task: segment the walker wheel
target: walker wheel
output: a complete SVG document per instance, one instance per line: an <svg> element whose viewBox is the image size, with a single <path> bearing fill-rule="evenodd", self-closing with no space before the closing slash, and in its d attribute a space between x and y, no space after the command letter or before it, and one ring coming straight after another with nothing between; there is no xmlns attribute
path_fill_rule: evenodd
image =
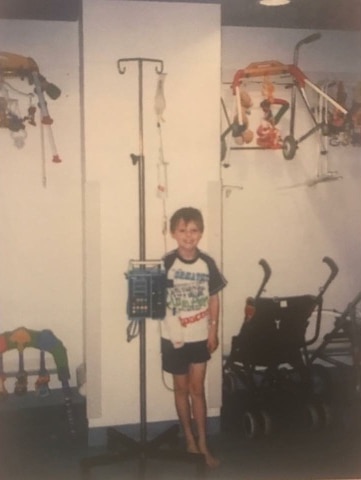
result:
<svg viewBox="0 0 361 480"><path fill-rule="evenodd" d="M283 144L282 148L283 152L283 155L286 160L291 160L294 158L297 148L297 143L293 136L291 135L287 135L283 140Z"/></svg>

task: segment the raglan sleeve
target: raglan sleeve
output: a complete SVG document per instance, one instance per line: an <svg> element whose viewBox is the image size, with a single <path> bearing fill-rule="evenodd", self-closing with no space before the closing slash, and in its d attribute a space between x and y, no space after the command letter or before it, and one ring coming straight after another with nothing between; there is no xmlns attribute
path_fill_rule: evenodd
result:
<svg viewBox="0 0 361 480"><path fill-rule="evenodd" d="M211 258L209 260L209 293L210 295L214 295L220 291L227 285L227 281L218 267L215 261Z"/></svg>

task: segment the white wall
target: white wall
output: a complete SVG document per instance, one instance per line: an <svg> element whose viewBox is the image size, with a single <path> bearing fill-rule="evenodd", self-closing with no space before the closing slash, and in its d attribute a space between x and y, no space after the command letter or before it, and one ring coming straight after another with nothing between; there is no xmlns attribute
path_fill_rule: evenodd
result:
<svg viewBox="0 0 361 480"><path fill-rule="evenodd" d="M0 158L0 241L1 263L0 288L0 332L11 331L22 326L35 330L50 329L63 343L68 353L72 386L75 382L75 369L82 361L83 344L82 337L82 269L80 149L78 23L57 22L0 20L0 50L33 58L44 76L62 90L61 96L56 100L47 99L49 112L54 122L52 126L57 151L63 161L59 164L52 163L53 153L45 131L45 153L41 149L39 108L36 114L36 126L27 125L26 130L27 135L23 148L17 149L8 129L0 128L1 153ZM39 369L39 350L26 349L26 369ZM15 350L3 355L5 371L15 371L19 367ZM7 87L10 96L19 100L20 116L27 116L28 96L21 95ZM25 81L8 78L5 82L25 93L33 93L33 88ZM7 390L12 391L12 378L6 381ZM53 388L59 385L54 375L50 383ZM35 377L29 380L29 389L34 389ZM49 355L48 368L53 366Z"/></svg>
<svg viewBox="0 0 361 480"><path fill-rule="evenodd" d="M162 58L167 75L165 90L167 105L162 131L165 159L168 165L167 217L179 206L193 205L203 209L208 227L201 246L220 260L229 283L224 293L224 352L229 348L230 337L239 330L245 297L255 292L262 278L258 260L265 257L274 269L267 293L275 296L316 292L328 271L321 261L324 255L333 256L341 271L325 296L326 306L342 309L360 288L360 168L358 147L331 148L326 168L337 170L343 179L308 187L304 183L315 176L320 165L316 135L302 143L294 160L285 162L280 151L252 152L231 152L229 169L221 168L223 186L222 213L219 190L219 104L221 57L223 81L230 81L234 72L254 61L273 59L292 63L292 46L311 31L223 28L221 49L220 11L217 5L168 3L145 2L91 1L84 4L84 84L81 88L85 106L85 260L85 349L88 372L88 411L91 427L139 422L139 341L126 342L126 307L127 287L124 275L130 259L139 257L138 218L138 172L128 155L139 152L137 63L129 64L123 76L116 70L119 57ZM0 130L2 143L0 189L0 242L2 261L0 284L1 332L23 326L34 329L51 328L67 347L73 383L76 368L83 360L82 200L79 95L79 72L78 27L77 23L0 20L1 50L34 57L44 75L63 90L59 100L48 102L57 146L64 163L55 166L49 161L50 151L47 143L46 186L42 184L40 136L39 127L29 129L24 149L16 149L7 130ZM164 252L162 200L157 196L159 152L159 136L153 106L157 77L152 63L144 65L144 140L146 175L146 257L159 258ZM360 60L352 55L359 40L357 33L323 32L322 39L300 53L300 67L311 75L359 78ZM149 321L147 325L148 420L155 421L175 418L172 393L166 390L161 379L158 323ZM220 402L220 350L210 362L208 396L211 415L218 415ZM297 112L297 128L307 127L309 120L300 106ZM175 246L167 235L167 250ZM285 118L282 128L289 127Z"/></svg>
<svg viewBox="0 0 361 480"><path fill-rule="evenodd" d="M223 269L230 283L224 294L224 352L228 354L232 335L238 333L243 317L243 308L246 297L255 294L261 282L263 272L257 261L262 257L268 261L273 271L266 294L273 296L297 295L307 293L316 294L330 272L321 259L326 255L332 257L341 270L324 297L325 307L343 310L361 288L361 255L359 240L361 232L360 147L329 147L329 156L320 156L319 136L315 134L300 143L294 160L284 160L281 150L249 151L232 151L229 147L226 161L231 167L222 169L223 185ZM275 60L288 64L293 62L293 49L297 42L314 32L301 30L238 28L222 28L222 78L224 83L232 81L235 71L246 68L252 62ZM360 59L355 49L360 40L360 34L347 32L322 32L321 39L300 49L299 66L313 82L326 79L345 80L347 86L360 80ZM260 120L261 84L246 85L254 101L249 119L256 130ZM298 102L296 109L296 139L311 128L310 118L303 104ZM306 183L328 172L335 172L340 179L310 186ZM280 122L279 127L283 136L289 132L289 111ZM289 100L289 90L277 86L276 95ZM228 105L232 105L233 99L226 84ZM307 90L311 103L316 100L311 91ZM231 137L227 137L228 147L233 146ZM329 331L332 327L330 320L324 331ZM349 94L349 106L352 99Z"/></svg>
<svg viewBox="0 0 361 480"><path fill-rule="evenodd" d="M209 201L209 191L220 198L220 189L214 191L213 185L219 180L219 155L220 27L220 11L217 5L162 3L150 2L99 1L84 3L84 73L87 227L87 268L88 272L86 333L88 382L88 414L91 426L139 423L139 337L128 344L126 337L127 318L126 313L127 286L125 278L129 260L139 258L138 193L138 168L131 163L130 153L139 154L139 126L138 122L139 74L137 62L128 62L123 76L118 73L117 62L120 58L150 58L163 60L167 77L165 83L166 108L162 132L165 160L168 164L168 182L167 217L179 206L192 205L202 209L208 224L219 224L219 211ZM159 137L154 110L154 100L157 79L155 64L144 62L143 67L143 101L146 204L146 259L160 258L164 253L162 200L157 196L159 152ZM176 418L172 393L163 386L159 347L159 326L157 321L147 321L147 410L149 422ZM209 366L213 385L209 390L210 407L215 407L215 415L220 411L220 351ZM219 235L207 228L201 247L219 257ZM167 249L175 247L167 236ZM165 378L169 386L172 379Z"/></svg>
<svg viewBox="0 0 361 480"><path fill-rule="evenodd" d="M76 368L86 355L87 373L87 401L90 426L139 422L139 338L130 343L126 342L126 310L127 288L125 274L130 259L139 257L138 216L138 170L130 161L130 153L139 153L138 105L138 80L137 63L129 64L125 76L117 71L117 59L125 57L147 57L163 59L166 75L165 91L167 106L162 125L162 136L168 175L167 220L176 207L193 205L202 209L208 225L201 246L220 260L220 202L219 167L220 9L216 5L162 4L162 14L157 3L100 1L84 2L83 43L80 59L84 73L84 84L79 85L79 39L77 23L1 20L1 50L33 57L46 77L62 88L62 96L56 101L48 100L49 111L54 120L53 131L62 164L53 165L47 141L46 186L42 178L42 157L39 126L32 130L28 126L28 137L22 150L15 149L7 129L1 130L2 142L0 192L2 201L0 239L3 260L0 283L1 331L9 331L21 326L33 329L51 328L68 350L73 385ZM166 243L162 233L164 213L162 199L157 196L159 152L159 134L154 113L154 99L157 77L153 64L144 64L144 142L146 173L146 258L160 258L166 249L175 247L167 234ZM147 344L148 416L150 421L176 418L172 393L166 390L161 377L158 322L147 322ZM220 406L221 354L219 350L210 363L208 397L211 415L218 415ZM84 100L85 134L83 153L80 123L80 100ZM28 368L37 368L38 351L25 361ZM5 361L5 369L16 370L16 352L12 352L10 365ZM82 201L84 197L85 239L82 245ZM83 257L85 261L84 278L82 268ZM87 341L83 349L83 334Z"/></svg>

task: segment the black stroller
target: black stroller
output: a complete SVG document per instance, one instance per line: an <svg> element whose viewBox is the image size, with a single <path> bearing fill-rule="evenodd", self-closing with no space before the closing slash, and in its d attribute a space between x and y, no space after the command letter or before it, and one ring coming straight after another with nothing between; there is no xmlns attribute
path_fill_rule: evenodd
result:
<svg viewBox="0 0 361 480"><path fill-rule="evenodd" d="M341 400L341 404L345 402L349 404L355 403L361 407L361 290L347 306L343 312L335 310L328 310L334 317L334 325L331 331L324 335L320 344L311 352L310 361L317 372L320 380L319 384L320 388L326 389L330 390L331 378L328 372L338 372L342 379L336 379L342 387L334 390L334 398Z"/></svg>
<svg viewBox="0 0 361 480"><path fill-rule="evenodd" d="M311 426L319 425L322 420L326 423L328 413L326 405L314 393L308 347L318 340L321 322L323 295L328 287L338 273L338 268L331 258L325 256L323 260L330 269L330 274L317 295L306 295L286 297L265 298L261 296L271 275L271 270L267 262L262 258L259 263L264 271L263 281L255 297L247 297L244 322L237 336L232 337L231 351L223 366L223 414L230 398L238 404L228 420L234 425L240 422L247 436L251 438L271 433L275 424L275 420L291 410L299 413L298 417L304 423L305 415ZM311 314L316 318L312 338L306 340L306 332ZM223 415L223 420L227 421Z"/></svg>

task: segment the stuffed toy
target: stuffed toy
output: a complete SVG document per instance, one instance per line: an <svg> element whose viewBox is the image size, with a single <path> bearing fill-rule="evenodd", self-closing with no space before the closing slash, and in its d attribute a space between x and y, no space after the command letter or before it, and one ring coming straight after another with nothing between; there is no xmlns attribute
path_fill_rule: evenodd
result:
<svg viewBox="0 0 361 480"><path fill-rule="evenodd" d="M281 138L280 134L279 129L275 127L272 123L265 119L263 119L260 125L257 129L257 145L262 148L270 149L274 149L281 148L282 146Z"/></svg>
<svg viewBox="0 0 361 480"><path fill-rule="evenodd" d="M239 93L241 109L241 122L238 114L234 117L232 128L232 135L236 143L240 145L249 144L253 139L254 135L252 131L248 127L248 116L250 113L250 109L253 104L250 96L245 90L241 90Z"/></svg>
<svg viewBox="0 0 361 480"><path fill-rule="evenodd" d="M282 142L279 129L275 127L289 107L289 103L283 99L273 97L262 100L260 106L263 112L263 118L260 125L257 130L257 144L263 148L281 148L281 144ZM276 114L273 113L272 106L277 106L280 105L280 107Z"/></svg>

